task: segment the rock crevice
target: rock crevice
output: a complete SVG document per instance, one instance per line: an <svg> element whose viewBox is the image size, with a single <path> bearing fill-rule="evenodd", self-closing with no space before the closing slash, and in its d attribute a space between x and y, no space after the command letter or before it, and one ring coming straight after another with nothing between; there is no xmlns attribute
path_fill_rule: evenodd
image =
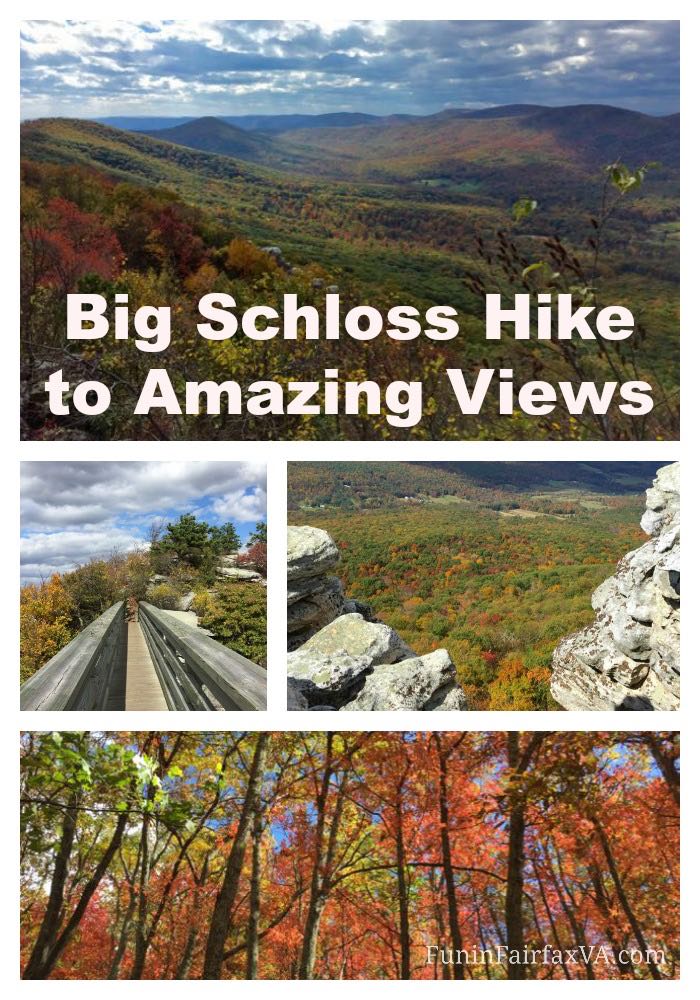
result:
<svg viewBox="0 0 700 1000"><path fill-rule="evenodd" d="M456 669L447 651L441 648L419 657L393 629L376 619L368 605L345 598L341 581L333 573L340 561L340 554L330 535L321 529L304 526L288 528L287 588L288 616L288 709L293 710L327 710L350 711L381 710L463 710L469 707L456 677Z"/></svg>
<svg viewBox="0 0 700 1000"><path fill-rule="evenodd" d="M650 540L624 556L618 564L615 575L602 583L592 595L592 605L597 615L592 625L564 639L553 653L551 691L556 701L567 710L671 710L679 708L680 680L680 498L679 463L661 468L646 495L646 509L640 523Z"/></svg>

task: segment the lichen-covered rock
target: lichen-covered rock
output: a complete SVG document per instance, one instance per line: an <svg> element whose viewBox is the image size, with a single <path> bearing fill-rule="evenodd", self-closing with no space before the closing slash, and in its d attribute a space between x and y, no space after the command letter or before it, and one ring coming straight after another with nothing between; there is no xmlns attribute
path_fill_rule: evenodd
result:
<svg viewBox="0 0 700 1000"><path fill-rule="evenodd" d="M309 706L308 702L301 691L300 686L288 679L287 688L287 711L298 711L307 710Z"/></svg>
<svg viewBox="0 0 700 1000"><path fill-rule="evenodd" d="M449 654L442 648L425 655L377 667L365 676L364 685L353 699L341 707L341 711L405 710L410 711L459 710L467 709L466 698L456 682L456 671Z"/></svg>
<svg viewBox="0 0 700 1000"><path fill-rule="evenodd" d="M594 624L563 640L553 653L552 695L560 705L569 710L668 710L678 708L680 679L680 489L678 462L659 470L652 486L647 492L646 507L640 526L651 536L649 541L620 560L615 575L604 582L593 594L592 605L597 614Z"/></svg>
<svg viewBox="0 0 700 1000"><path fill-rule="evenodd" d="M340 558L338 549L330 535L324 530L308 526L289 526L287 530L287 581L295 581L326 574L338 564Z"/></svg>
<svg viewBox="0 0 700 1000"><path fill-rule="evenodd" d="M195 599L196 595L194 591L189 591L180 598L178 610L183 611L190 611L193 603Z"/></svg>
<svg viewBox="0 0 700 1000"><path fill-rule="evenodd" d="M369 623L358 612L338 617L310 638L303 647L304 655L330 655L342 652L354 657L369 657L369 665L394 663L399 660L415 656L415 654L394 630L382 623ZM298 650L294 657L299 657Z"/></svg>
<svg viewBox="0 0 700 1000"><path fill-rule="evenodd" d="M287 627L288 633L297 633L303 630L308 630L312 625L314 631L323 627L343 613L345 601L341 583L337 577L324 577L315 591L289 605L287 611Z"/></svg>
<svg viewBox="0 0 700 1000"><path fill-rule="evenodd" d="M218 576L237 580L243 582L262 581L262 575L256 571L250 570L235 566L222 564L217 567L216 572Z"/></svg>
<svg viewBox="0 0 700 1000"><path fill-rule="evenodd" d="M289 526L287 536L288 545L287 558L287 596L288 612L287 616L288 650L294 650L305 642L313 634L343 613L345 609L345 598L340 580L328 573L339 564L340 557L337 547L326 531L308 526L301 527Z"/></svg>
<svg viewBox="0 0 700 1000"><path fill-rule="evenodd" d="M372 668L371 656L365 655L352 655L342 650L331 653L308 651L303 648L289 654L287 668L288 686L294 689L306 702L308 706L327 704L337 707L352 698L361 684L363 678Z"/></svg>
<svg viewBox="0 0 700 1000"><path fill-rule="evenodd" d="M344 606L344 614L359 614L365 621L375 623L379 620L375 616L372 607L368 604L352 599L346 599Z"/></svg>

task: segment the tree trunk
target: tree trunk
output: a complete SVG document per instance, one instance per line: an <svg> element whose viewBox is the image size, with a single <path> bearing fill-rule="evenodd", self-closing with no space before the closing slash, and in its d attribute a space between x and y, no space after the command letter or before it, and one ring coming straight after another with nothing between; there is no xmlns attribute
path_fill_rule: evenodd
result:
<svg viewBox="0 0 700 1000"><path fill-rule="evenodd" d="M48 901L34 946L23 973L23 979L46 979L45 966L58 932L70 857L75 838L78 810L78 801L75 795L65 811L59 845L55 858Z"/></svg>
<svg viewBox="0 0 700 1000"><path fill-rule="evenodd" d="M551 856L548 850L547 854L550 876L559 900L570 927L576 947L580 950L586 948L586 943L582 927L577 918L576 914L578 907L577 901L570 890L556 874ZM584 961L587 979L591 980L596 979L594 968L590 961ZM560 874L562 869L560 858L557 854L557 863ZM567 903L566 896L568 896L571 903Z"/></svg>
<svg viewBox="0 0 700 1000"><path fill-rule="evenodd" d="M302 974L300 978L309 979L313 978L316 955L316 951L321 920L331 888L331 870L335 856L337 844L337 840L345 802L343 789L345 778L340 785L330 826L326 847L322 854L321 865L321 879L318 891L314 896L313 905L309 907L304 944L302 955Z"/></svg>
<svg viewBox="0 0 700 1000"><path fill-rule="evenodd" d="M540 894L551 930L555 945L559 952L563 954L564 950L552 911L548 901L546 893L538 867L534 865L534 870ZM571 980L571 975L565 961L562 966L566 980Z"/></svg>
<svg viewBox="0 0 700 1000"><path fill-rule="evenodd" d="M253 838L249 914L247 942L247 958L246 979L255 980L258 976L259 946L260 894L261 866L261 844L263 832L263 813L262 804L260 800L256 805L253 826Z"/></svg>
<svg viewBox="0 0 700 1000"><path fill-rule="evenodd" d="M305 980L313 978L313 971L320 921L323 905L321 894L324 868L327 863L327 849L325 843L325 835L327 804L333 768L333 745L334 733L328 732L326 736L326 744L324 768L320 791L317 797L316 808L317 815L314 860L310 886L309 901L304 931L298 978Z"/></svg>
<svg viewBox="0 0 700 1000"><path fill-rule="evenodd" d="M149 941L147 925L148 911L148 885L150 878L150 855L149 834L151 817L149 812L144 812L143 816L140 843L140 863L137 916L135 929L134 959L129 979L135 980L141 979L144 970ZM155 793L155 787L150 783L147 793L147 803L152 801Z"/></svg>
<svg viewBox="0 0 700 1000"><path fill-rule="evenodd" d="M128 941L131 923L132 918L136 903L136 894L132 884L130 884L129 900L122 923L117 946L111 961L107 978L110 980L115 980L119 978L119 972Z"/></svg>
<svg viewBox="0 0 700 1000"><path fill-rule="evenodd" d="M657 966L649 957L649 950L642 929L630 904L624 889L614 856L609 841L600 821L596 817L593 821L607 861L620 903L628 919L636 940L648 966L653 979L659 980L663 978Z"/></svg>
<svg viewBox="0 0 700 1000"><path fill-rule="evenodd" d="M184 948L173 978L178 981L187 978L193 957L198 930L198 924L191 919ZM204 860L201 872L196 880L192 909L193 914L198 913L201 899L201 890L206 884L209 872L209 853Z"/></svg>
<svg viewBox="0 0 700 1000"><path fill-rule="evenodd" d="M118 850L122 840L127 821L127 814L123 813L119 817L109 844L91 877L86 884L75 908L64 928L49 949L39 975L28 976L25 972L24 978L47 978L76 931L87 907L102 879L114 855Z"/></svg>
<svg viewBox="0 0 700 1000"><path fill-rule="evenodd" d="M432 735L437 748L439 771L439 806L441 849L448 909L448 917L453 955L452 971L455 980L464 980L464 969L457 953L463 950L461 930L459 920L459 912L452 858L449 823L450 819L447 785L447 755L443 749L440 734L436 732Z"/></svg>
<svg viewBox="0 0 700 1000"><path fill-rule="evenodd" d="M252 824L254 807L260 797L269 741L269 733L259 733L255 749L245 797L232 847L227 860L223 882L215 901L206 944L202 976L203 979L220 979L226 940L229 930L231 911L236 897L245 856L246 842Z"/></svg>
<svg viewBox="0 0 700 1000"><path fill-rule="evenodd" d="M525 805L521 789L511 787L508 792L509 808L509 827L505 917L508 953L515 952L522 957L524 950L523 907L523 881L525 818ZM520 755L519 734L515 732L507 732L508 764L512 774L518 773L520 766ZM525 978L525 965L508 962L508 979L521 980Z"/></svg>
<svg viewBox="0 0 700 1000"><path fill-rule="evenodd" d="M674 761L665 753L662 745L655 733L647 733L643 735L643 740L646 744L669 789L676 804L680 806L680 776L674 764Z"/></svg>
<svg viewBox="0 0 700 1000"><path fill-rule="evenodd" d="M511 775L507 792L509 807L509 833L505 914L507 944L509 951L517 952L519 958L524 958L523 886L524 850L526 826L527 794L520 781L514 786L513 776L520 778L525 775L537 751L543 742L547 734L543 732L533 733L525 746L521 747L519 732L508 731L507 736L507 760ZM523 964L508 962L508 979L521 980L526 978L527 967Z"/></svg>
<svg viewBox="0 0 700 1000"><path fill-rule="evenodd" d="M399 922L401 965L400 979L405 980L411 979L411 948L409 918L409 907L404 838L403 805L403 780L398 789L397 809L397 835L396 839Z"/></svg>

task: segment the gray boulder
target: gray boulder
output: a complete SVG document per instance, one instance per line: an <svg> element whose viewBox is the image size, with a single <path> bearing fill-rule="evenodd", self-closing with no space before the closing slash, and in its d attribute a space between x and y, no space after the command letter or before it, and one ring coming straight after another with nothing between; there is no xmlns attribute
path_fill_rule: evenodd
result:
<svg viewBox="0 0 700 1000"><path fill-rule="evenodd" d="M337 577L325 577L320 580L318 588L313 592L289 605L287 612L287 630L289 634L297 633L302 630L318 630L334 620L342 612L344 605L344 597L341 582Z"/></svg>
<svg viewBox="0 0 700 1000"><path fill-rule="evenodd" d="M426 655L376 667L365 679L363 687L351 701L341 707L341 711L400 711L466 710L468 706L464 695L456 682L455 666L446 650L438 649Z"/></svg>
<svg viewBox="0 0 700 1000"><path fill-rule="evenodd" d="M232 579L244 582L260 581L262 578L261 574L256 571L225 564L221 564L217 567L216 572L219 577Z"/></svg>
<svg viewBox="0 0 700 1000"><path fill-rule="evenodd" d="M179 605L179 610L185 612L189 612L193 603L195 598L195 593L192 591L190 591L184 595L180 598Z"/></svg>
<svg viewBox="0 0 700 1000"><path fill-rule="evenodd" d="M339 564L340 557L337 547L326 531L308 526L289 526L287 536L288 541L287 560L287 616L288 650L294 650L304 643L315 633L344 612L345 602L341 581L336 577L327 574Z"/></svg>
<svg viewBox="0 0 700 1000"><path fill-rule="evenodd" d="M310 638L303 646L303 655L333 655L342 652L352 657L368 658L369 665L388 664L415 656L414 653L395 631L385 624L368 622L358 613L340 615ZM301 651L293 655L298 657Z"/></svg>
<svg viewBox="0 0 700 1000"><path fill-rule="evenodd" d="M331 654L319 654L307 653L304 648L289 654L287 667L288 679L295 688L306 700L309 705L325 703L340 704L351 698L360 681L372 667L371 659L367 656L352 656L342 651Z"/></svg>
<svg viewBox="0 0 700 1000"><path fill-rule="evenodd" d="M289 526L287 530L287 581L295 581L325 574L339 564L340 556L337 547L328 533L324 530L308 526Z"/></svg>
<svg viewBox="0 0 700 1000"><path fill-rule="evenodd" d="M338 565L340 558L337 547L326 531L306 526L288 528L287 619L288 643L288 708L293 711L352 710L384 710L459 711L467 708L466 700L456 680L456 669L445 649L419 657L392 628L377 620L369 606L361 602L345 598L341 581L328 573Z"/></svg>

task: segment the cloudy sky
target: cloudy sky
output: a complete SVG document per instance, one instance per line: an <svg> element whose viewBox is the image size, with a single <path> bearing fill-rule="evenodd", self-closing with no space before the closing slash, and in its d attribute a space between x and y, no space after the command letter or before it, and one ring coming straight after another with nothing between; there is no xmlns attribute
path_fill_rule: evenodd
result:
<svg viewBox="0 0 700 1000"><path fill-rule="evenodd" d="M264 464L223 462L157 463L135 462L24 462L21 471L21 583L37 582L56 572L65 572L94 558L109 556L115 549L126 552L143 546L153 520L171 520L183 513L192 513L212 524L233 521L244 543L258 520L266 520L266 474Z"/></svg>
<svg viewBox="0 0 700 1000"><path fill-rule="evenodd" d="M103 117L113 115L186 115L349 111L431 113L447 107L475 107L512 103L608 103L656 114L678 111L678 21L450 21L339 22L258 21L64 22L32 21L21 24L23 117L54 116Z"/></svg>

